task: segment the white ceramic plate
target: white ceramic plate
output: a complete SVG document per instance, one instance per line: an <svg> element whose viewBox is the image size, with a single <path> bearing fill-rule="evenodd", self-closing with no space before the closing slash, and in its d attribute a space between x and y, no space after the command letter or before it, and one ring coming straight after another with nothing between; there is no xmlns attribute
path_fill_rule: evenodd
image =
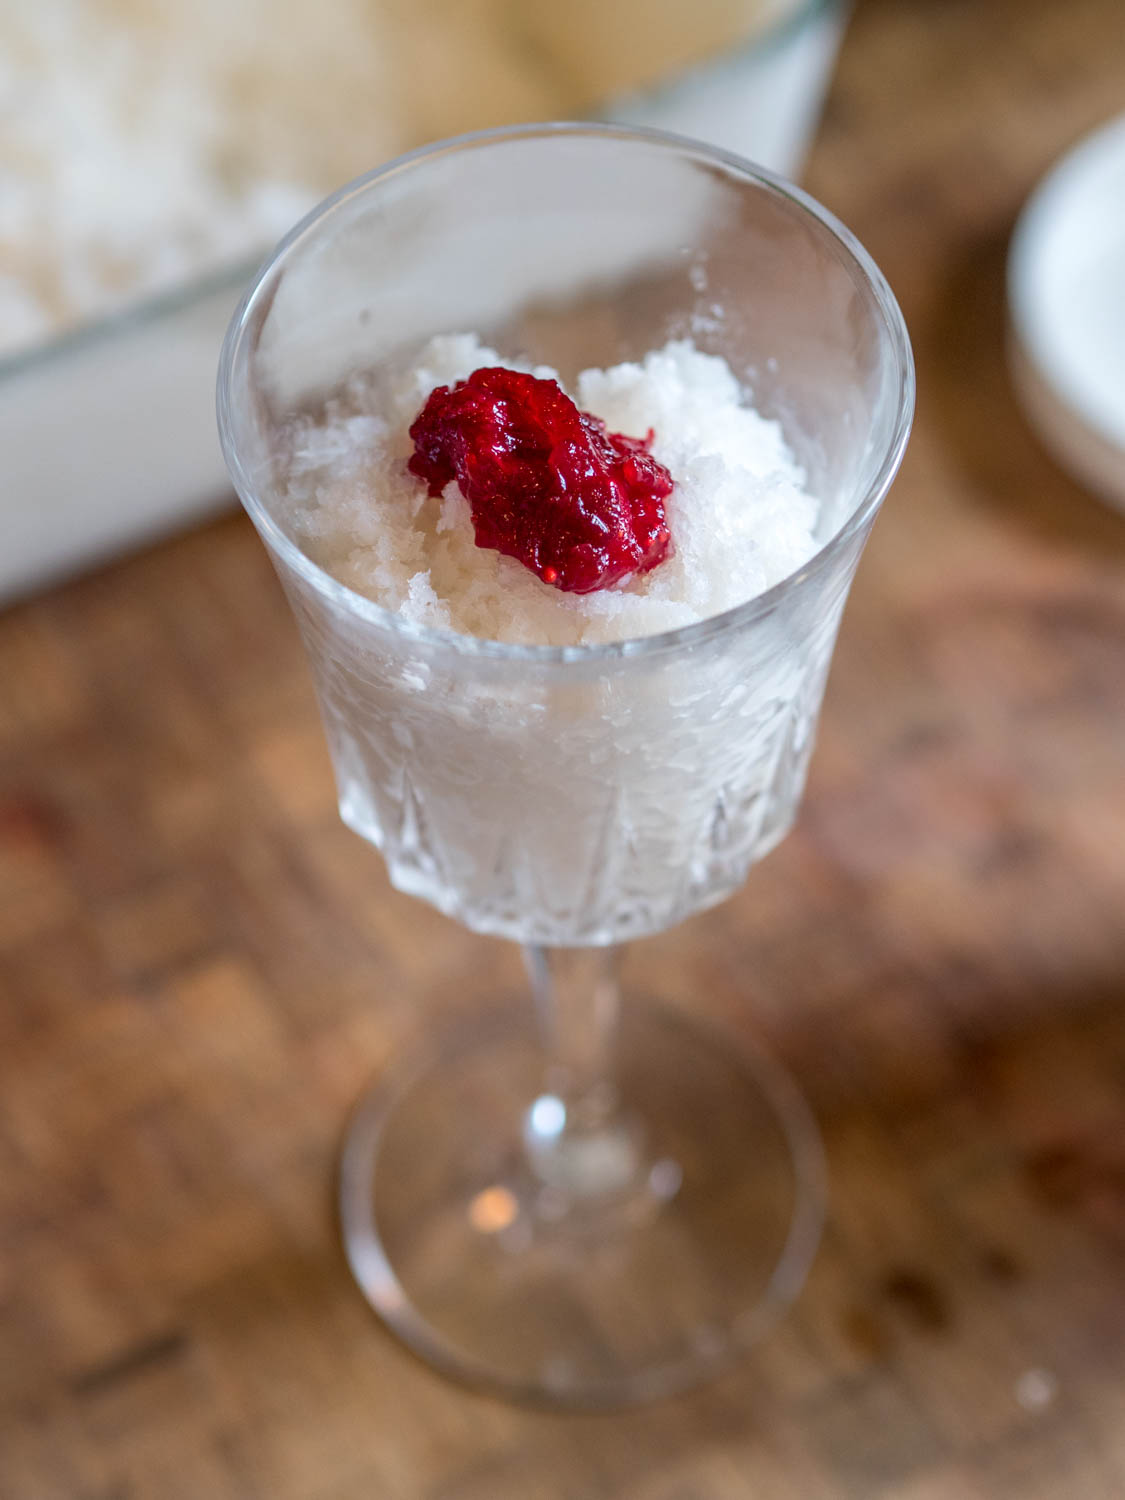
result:
<svg viewBox="0 0 1125 1500"><path fill-rule="evenodd" d="M1125 115L1088 136L1053 168L1032 196L1019 221L1009 253L1008 278L1012 373L1024 410L1049 450L1077 479L1114 506L1125 510Z"/></svg>

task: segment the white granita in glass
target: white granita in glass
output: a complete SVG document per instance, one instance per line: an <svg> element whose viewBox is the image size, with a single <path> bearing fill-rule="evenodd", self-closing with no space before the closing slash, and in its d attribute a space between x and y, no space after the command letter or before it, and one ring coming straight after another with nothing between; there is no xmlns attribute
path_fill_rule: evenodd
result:
<svg viewBox="0 0 1125 1500"><path fill-rule="evenodd" d="M641 362L582 373L571 392L580 406L629 436L655 431L653 451L676 483L666 505L675 554L655 568L614 588L583 595L562 593L515 560L475 546L468 506L453 482L435 499L407 469L410 425L433 388L505 360L471 335L435 338L405 374L354 379L314 414L295 417L285 432L275 476L282 494L277 517L306 554L351 593L288 572L286 583L313 662L346 823L382 849L393 882L482 932L543 944L608 943L653 932L729 896L792 822L804 780L819 702L847 584L790 589L753 624L684 645L615 645L712 619L801 570L825 539L816 530L819 510L777 424L756 414L727 364L681 340L650 353ZM565 659L526 648L563 647Z"/></svg>
<svg viewBox="0 0 1125 1500"><path fill-rule="evenodd" d="M475 369L512 363L471 335L434 338L408 373L385 386L358 380L318 418L295 423L284 468L294 534L307 554L341 582L417 624L510 643L556 645L596 644L660 633L711 617L754 597L799 568L817 548L813 532L819 510L776 422L765 420L750 406L725 360L699 352L689 341L674 341L639 362L582 372L572 393L579 407L603 419L609 430L635 437L654 431L653 454L670 472L676 488L665 504L674 553L655 568L617 587L582 595L565 593L543 582L519 561L476 546L468 505L454 480L435 500L405 466L413 448L407 431L433 389L468 377ZM557 371L537 366L536 376L557 379Z"/></svg>

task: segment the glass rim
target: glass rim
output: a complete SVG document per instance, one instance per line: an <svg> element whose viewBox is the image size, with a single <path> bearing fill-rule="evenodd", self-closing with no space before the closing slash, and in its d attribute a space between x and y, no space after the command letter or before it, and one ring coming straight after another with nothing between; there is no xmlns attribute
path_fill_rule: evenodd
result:
<svg viewBox="0 0 1125 1500"><path fill-rule="evenodd" d="M784 596L821 572L878 510L900 466L912 424L915 393L914 363L905 320L888 283L869 253L835 215L794 184L732 152L677 134L654 128L562 121L514 125L469 133L434 142L401 155L340 187L295 225L258 268L226 331L219 362L216 403L220 442L228 471L243 507L270 550L320 592L367 623L424 646L461 655L538 664L589 663L686 649L742 628L770 612ZM843 264L875 303L898 373L897 415L888 440L868 470L863 492L841 525L802 566L759 594L718 614L667 631L615 641L561 646L510 643L417 624L348 587L314 562L282 529L243 467L235 433L232 393L236 364L261 302L272 293L275 277L293 251L341 206L385 181L444 157L517 140L556 139L570 136L649 145L726 170L789 202L822 231L842 254Z"/></svg>

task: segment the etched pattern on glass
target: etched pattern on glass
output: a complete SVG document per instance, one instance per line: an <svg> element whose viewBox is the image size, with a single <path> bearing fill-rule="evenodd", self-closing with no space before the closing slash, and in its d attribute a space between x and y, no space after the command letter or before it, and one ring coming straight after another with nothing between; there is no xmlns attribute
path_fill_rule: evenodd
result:
<svg viewBox="0 0 1125 1500"><path fill-rule="evenodd" d="M343 611L338 602L293 575L285 580L312 661L345 823L382 850L393 883L481 932L547 945L610 943L652 933L726 898L789 829L803 790L824 683L852 568L846 563L830 580L795 589L748 628L702 639L694 649L566 664L472 656L393 634Z"/></svg>

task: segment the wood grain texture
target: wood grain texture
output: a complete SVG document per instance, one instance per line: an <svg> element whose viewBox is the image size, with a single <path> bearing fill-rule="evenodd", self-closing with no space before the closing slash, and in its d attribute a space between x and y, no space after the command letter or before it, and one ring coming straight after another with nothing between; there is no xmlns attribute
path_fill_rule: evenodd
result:
<svg viewBox="0 0 1125 1500"><path fill-rule="evenodd" d="M798 1308L755 1355L703 1392L621 1417L561 1418L512 1409L444 1384L382 1333L348 1278L336 1238L330 1191L344 1113L370 1075L411 1037L520 979L514 955L389 890L378 859L339 824L307 675L289 617L258 542L241 519L228 519L0 616L0 1498L19 1500L863 1500L1109 1500L1125 1493L1125 529L1053 468L1017 417L1002 367L1002 257L1018 205L1053 157L1125 102L1125 32L1119 0L865 0L854 17L807 182L869 245L899 293L917 345L921 397L915 442L860 573L840 644L806 808L797 831L727 906L635 950L631 980L768 1040L799 1076L822 1118L831 1160L834 1208L822 1253Z"/></svg>

